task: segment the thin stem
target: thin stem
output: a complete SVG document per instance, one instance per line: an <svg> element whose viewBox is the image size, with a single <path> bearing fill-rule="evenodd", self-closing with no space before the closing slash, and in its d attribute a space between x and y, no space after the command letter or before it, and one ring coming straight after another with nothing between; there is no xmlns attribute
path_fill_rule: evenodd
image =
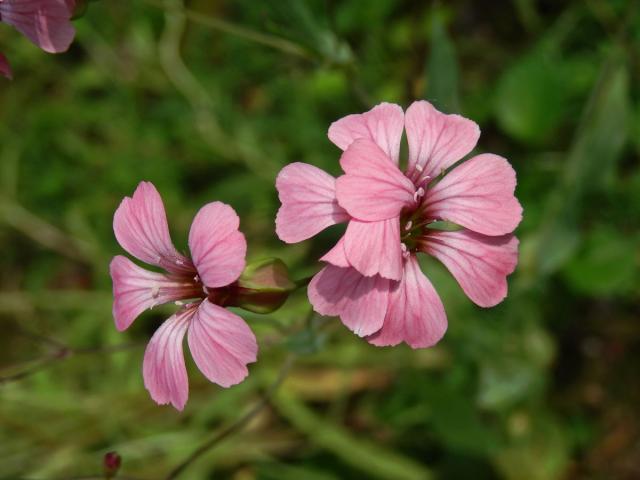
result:
<svg viewBox="0 0 640 480"><path fill-rule="evenodd" d="M248 412L236 421L225 428L221 430L195 450L182 462L171 471L164 480L174 480L180 475L193 463L203 455L216 446L228 437L239 431L244 427L269 404L271 399L285 379L295 360L295 355L291 354L286 360L282 367L276 379L270 386L261 400L256 403Z"/></svg>
<svg viewBox="0 0 640 480"><path fill-rule="evenodd" d="M31 365L14 374L0 376L0 386L22 379L49 368L60 361L67 359L75 355L102 354L108 354L120 352L126 350L142 345L141 343L123 343L123 344L99 347L72 348L62 344L53 352L38 359L31 361Z"/></svg>
<svg viewBox="0 0 640 480"><path fill-rule="evenodd" d="M285 53L303 58L309 60L313 59L312 54L297 44L280 37L256 31L218 18L212 17L184 8L180 8L180 12L192 21L211 28L243 39L279 50ZM161 0L145 0L147 4L164 10L166 7Z"/></svg>

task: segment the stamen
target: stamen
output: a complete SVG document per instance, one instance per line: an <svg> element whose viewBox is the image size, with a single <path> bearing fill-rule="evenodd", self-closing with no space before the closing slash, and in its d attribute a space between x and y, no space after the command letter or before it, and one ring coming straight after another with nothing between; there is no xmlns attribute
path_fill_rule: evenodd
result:
<svg viewBox="0 0 640 480"><path fill-rule="evenodd" d="M401 243L401 247L402 253L403 258L406 259L410 256L410 252L409 252L407 247L405 243Z"/></svg>
<svg viewBox="0 0 640 480"><path fill-rule="evenodd" d="M160 292L160 288L159 285L153 285L152 289L151 290L151 294L154 299L158 298Z"/></svg>
<svg viewBox="0 0 640 480"><path fill-rule="evenodd" d="M423 172L424 168L423 166L418 163L418 164L415 165L415 169L419 172Z"/></svg>
<svg viewBox="0 0 640 480"><path fill-rule="evenodd" d="M200 280L199 275L195 275L193 278L193 279L195 282L199 282Z"/></svg>
<svg viewBox="0 0 640 480"><path fill-rule="evenodd" d="M421 187L419 187L417 191L414 194L414 202L416 202L417 203L419 199L423 196L424 196L425 192L423 188Z"/></svg>
<svg viewBox="0 0 640 480"><path fill-rule="evenodd" d="M407 231L411 230L412 224L413 226L413 222L410 220L406 223L405 228L406 232Z"/></svg>
<svg viewBox="0 0 640 480"><path fill-rule="evenodd" d="M178 300L174 302L176 306L182 306L186 304L186 302Z"/></svg>
<svg viewBox="0 0 640 480"><path fill-rule="evenodd" d="M184 265L184 262L180 259L176 259L175 262L178 265Z"/></svg>

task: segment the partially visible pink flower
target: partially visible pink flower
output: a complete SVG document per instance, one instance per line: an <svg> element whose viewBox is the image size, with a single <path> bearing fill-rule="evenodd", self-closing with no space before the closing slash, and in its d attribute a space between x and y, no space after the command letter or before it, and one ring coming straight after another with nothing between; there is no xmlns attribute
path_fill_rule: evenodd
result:
<svg viewBox="0 0 640 480"><path fill-rule="evenodd" d="M75 6L75 0L0 0L0 21L13 26L43 50L50 53L60 53L66 51L73 40L75 33L71 20ZM0 61L0 73L10 78L11 74L6 58L2 57Z"/></svg>
<svg viewBox="0 0 640 480"><path fill-rule="evenodd" d="M161 325L150 340L145 353L143 367L144 383L152 398L159 404L171 403L177 410L182 410L188 398L188 382L182 344L186 333L192 356L200 371L211 381L225 387L240 383L248 374L247 364L256 362L257 344L255 336L242 318L224 308L229 286L238 279L245 266L246 241L239 229L239 218L231 207L221 202L210 203L201 208L193 220L188 239L191 259L178 252L171 242L163 201L152 183L142 182L131 197L125 197L114 215L114 232L119 243L129 254L146 263L164 269L166 274L145 270L123 256L115 256L110 265L114 297L113 311L116 327L121 331L127 329L142 312L164 303L174 302L181 308Z"/></svg>
<svg viewBox="0 0 640 480"><path fill-rule="evenodd" d="M511 234L522 218L522 209L514 194L516 182L514 171L504 158L491 154L478 155L454 167L456 163L472 151L481 133L475 123L461 116L442 114L426 101L413 102L405 113L398 105L384 103L363 114L350 115L332 124L328 133L330 140L344 151L339 162L345 174L336 179L316 167L301 163L288 164L279 174L276 184L282 204L276 220L276 232L283 241L293 243L310 238L328 226L347 221L347 230L335 247L320 259L329 264L312 279L308 289L309 298L318 314L339 316L346 326L375 345L395 345L403 341L415 348L432 346L441 339L448 326L441 300L418 266L417 253L426 253L437 258L449 269L470 299L482 307L494 306L505 298L507 291L506 278L516 267L518 240ZM403 131L407 134L409 160L404 173L399 167L399 153ZM459 225L458 231L441 231L434 222L444 220Z"/></svg>

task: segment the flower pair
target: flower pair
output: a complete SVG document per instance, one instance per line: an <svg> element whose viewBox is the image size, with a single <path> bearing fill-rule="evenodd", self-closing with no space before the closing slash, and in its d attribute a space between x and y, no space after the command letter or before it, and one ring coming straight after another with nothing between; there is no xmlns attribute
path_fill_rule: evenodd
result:
<svg viewBox="0 0 640 480"><path fill-rule="evenodd" d="M8 24L13 26L35 44L45 51L51 53L59 53L67 50L75 35L75 30L70 21L76 8L77 0L0 0L0 22ZM0 75L11 78L12 74L10 66L5 56L0 52Z"/></svg>
<svg viewBox="0 0 640 480"><path fill-rule="evenodd" d="M448 268L469 298L481 307L490 307L502 301L508 292L506 278L516 267L518 241L512 233L522 218L522 209L515 196L515 173L505 158L485 153L455 165L475 148L480 132L477 124L461 116L442 114L427 102L418 101L403 112L400 106L382 103L364 114L350 115L330 125L329 139L343 151L340 161L344 174L336 179L316 167L299 162L286 166L275 181L282 205L276 217L276 233L287 244L302 241L335 224L347 222L346 233L321 260L327 264L308 284L308 297L316 313L339 317L346 326L378 347L405 342L415 349L432 346L442 338L448 326L444 307L432 284L420 269L417 255L422 252L438 259ZM159 304L175 301L181 308L155 332L146 350L143 365L144 383L154 400L183 409L189 392L182 346L185 333L195 363L209 380L225 387L237 383L247 376L247 364L256 361L257 342L246 322L223 307L237 304L234 298L248 297L238 280L245 266L246 240L238 230L239 220L232 208L217 201L204 206L195 217L189 235L190 259L177 252L170 239L163 203L153 185L142 182L131 199L125 198L114 216L114 231L121 246L137 259L167 270L165 274L146 271L120 255L111 262L114 297L114 316L118 330L126 330L140 313ZM399 154L403 131L407 136L409 158L406 168L400 169ZM286 297L256 296L278 307ZM287 279L278 282L286 288Z"/></svg>

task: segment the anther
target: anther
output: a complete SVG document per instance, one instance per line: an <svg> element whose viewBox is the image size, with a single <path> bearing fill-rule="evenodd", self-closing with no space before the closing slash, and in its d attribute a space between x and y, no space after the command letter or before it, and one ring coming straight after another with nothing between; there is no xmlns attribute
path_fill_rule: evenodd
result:
<svg viewBox="0 0 640 480"><path fill-rule="evenodd" d="M158 297L159 296L160 288L158 285L154 285L151 290L151 294L154 299Z"/></svg>
<svg viewBox="0 0 640 480"><path fill-rule="evenodd" d="M405 243L401 243L401 247L402 253L403 258L406 259L410 256L410 252L409 252L407 247Z"/></svg>
<svg viewBox="0 0 640 480"><path fill-rule="evenodd" d="M178 300L173 303L177 306L181 306L185 305L185 302Z"/></svg>
<svg viewBox="0 0 640 480"><path fill-rule="evenodd" d="M424 169L423 165L417 164L416 163L415 168L418 172L422 172Z"/></svg>
<svg viewBox="0 0 640 480"><path fill-rule="evenodd" d="M413 224L411 220L410 220L406 223L405 228L405 230L408 231L411 229L412 225Z"/></svg>
<svg viewBox="0 0 640 480"><path fill-rule="evenodd" d="M424 189L421 186L414 194L413 199L414 197L414 202L418 202L418 201L425 193Z"/></svg>

